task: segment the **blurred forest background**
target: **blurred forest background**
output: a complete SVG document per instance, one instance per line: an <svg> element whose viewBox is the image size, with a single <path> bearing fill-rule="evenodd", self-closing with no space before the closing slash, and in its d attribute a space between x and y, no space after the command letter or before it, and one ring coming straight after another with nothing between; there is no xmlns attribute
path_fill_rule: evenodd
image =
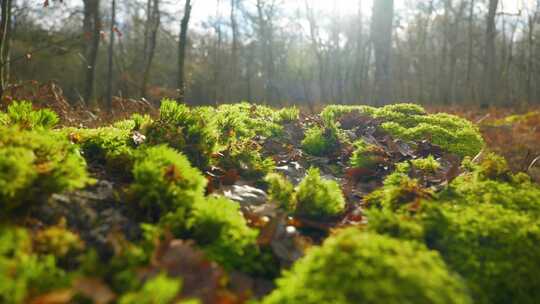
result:
<svg viewBox="0 0 540 304"><path fill-rule="evenodd" d="M540 104L540 0L297 0L63 0L2 0L0 63L1 89L6 92L31 83L55 83L71 103L108 105L112 96L157 101L163 97L173 97L193 105L211 104L246 100L279 106L292 103L302 105L354 103L379 104L401 101L411 101L431 105L493 105Z"/></svg>

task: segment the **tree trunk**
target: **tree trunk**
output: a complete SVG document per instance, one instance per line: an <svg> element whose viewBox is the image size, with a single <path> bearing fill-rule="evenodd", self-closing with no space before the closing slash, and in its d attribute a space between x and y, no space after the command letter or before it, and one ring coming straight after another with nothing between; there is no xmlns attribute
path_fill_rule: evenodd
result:
<svg viewBox="0 0 540 304"><path fill-rule="evenodd" d="M473 58L474 52L473 54L474 40L474 15L476 0L471 0L471 3L469 5L468 28L468 39L467 62L466 80L467 92L464 96L468 96L471 102L474 100L474 85L472 80L473 72Z"/></svg>
<svg viewBox="0 0 540 304"><path fill-rule="evenodd" d="M177 85L178 95L177 102L185 102L185 76L184 72L185 64L185 57L187 42L187 38L189 22L192 8L191 0L186 0L185 2L184 15L181 21L180 34L179 40L178 59L178 72Z"/></svg>
<svg viewBox="0 0 540 304"><path fill-rule="evenodd" d="M97 62L100 40L101 18L99 9L100 1L98 0L84 0L84 11L83 28L85 39L83 70L83 75L85 75L85 79L83 93L84 102L88 104L93 97L95 84L96 62Z"/></svg>
<svg viewBox="0 0 540 304"><path fill-rule="evenodd" d="M3 93L9 82L10 68L10 50L12 6L12 0L2 0L1 6L0 33L0 98L2 97Z"/></svg>
<svg viewBox="0 0 540 304"><path fill-rule="evenodd" d="M374 87L375 91L374 100L375 104L382 105L390 103L393 97L392 90L393 86L391 65L392 49L393 17L394 18L394 0L376 0L373 5L371 36L374 48L376 69L375 74L375 80Z"/></svg>
<svg viewBox="0 0 540 304"><path fill-rule="evenodd" d="M229 86L229 101L237 101L236 88L237 81L238 75L238 25L236 19L236 9L238 0L231 0L230 5L230 18L232 37L231 55L230 68L231 72Z"/></svg>
<svg viewBox="0 0 540 304"><path fill-rule="evenodd" d="M151 68L155 52L156 47L161 16L159 5L161 0L148 0L147 23L145 31L145 38L144 61L143 77L141 87L141 96L146 98L147 96L148 80L149 82Z"/></svg>
<svg viewBox="0 0 540 304"><path fill-rule="evenodd" d="M497 34L495 21L499 0L489 0L489 8L486 22L487 24L485 38L485 50L483 78L484 83L483 86L483 97L482 103L487 104L495 103L497 95L496 93L497 83L496 51L495 39Z"/></svg>
<svg viewBox="0 0 540 304"><path fill-rule="evenodd" d="M106 106L109 113L112 111L113 86L113 74L114 62L113 58L114 52L115 32L116 20L116 0L112 0L111 7L111 13L110 36L109 38L110 40L108 52L108 68L107 91L107 101Z"/></svg>

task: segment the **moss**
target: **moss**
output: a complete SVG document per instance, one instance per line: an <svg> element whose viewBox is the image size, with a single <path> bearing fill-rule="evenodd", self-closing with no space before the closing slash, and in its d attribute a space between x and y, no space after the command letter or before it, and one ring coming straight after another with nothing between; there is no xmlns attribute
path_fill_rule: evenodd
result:
<svg viewBox="0 0 540 304"><path fill-rule="evenodd" d="M294 186L287 179L281 175L276 173L273 173L266 176L265 180L268 184L268 194L270 199L275 202L279 203L280 207L287 211L292 212L296 207Z"/></svg>
<svg viewBox="0 0 540 304"><path fill-rule="evenodd" d="M427 173L433 173L437 171L441 166L439 162L431 155L430 154L427 158L423 158L411 160L411 164L415 169L420 170Z"/></svg>
<svg viewBox="0 0 540 304"><path fill-rule="evenodd" d="M143 115L135 113L130 118L125 120L119 121L113 124L113 127L118 129L130 131L138 131L146 127L152 123L153 122L152 118L148 115Z"/></svg>
<svg viewBox="0 0 540 304"><path fill-rule="evenodd" d="M13 304L23 303L30 297L52 290L56 288L67 287L69 280L65 273L56 267L55 258L51 255L39 256L32 251L31 239L25 229L2 226L0 229L0 303Z"/></svg>
<svg viewBox="0 0 540 304"><path fill-rule="evenodd" d="M312 168L307 171L307 176L302 180L298 186L295 197L296 205L295 213L298 215L313 218L335 217L345 210L345 201L339 185L337 182L330 180L325 180L321 178L319 169Z"/></svg>
<svg viewBox="0 0 540 304"><path fill-rule="evenodd" d="M365 114L372 114L375 110L375 108L368 106L361 106L339 105L327 105L323 110L320 115L323 120L325 124L330 125L338 123L339 118L346 114L352 113L353 112L357 112Z"/></svg>
<svg viewBox="0 0 540 304"><path fill-rule="evenodd" d="M355 149L349 161L350 165L355 168L372 168L385 159L385 153L383 149L377 146L371 144L367 144L364 140L357 140L353 145Z"/></svg>
<svg viewBox="0 0 540 304"><path fill-rule="evenodd" d="M283 123L293 122L299 119L299 116L300 112L297 107L292 106L294 107L284 108L278 111L277 112L274 118L275 123L276 122Z"/></svg>
<svg viewBox="0 0 540 304"><path fill-rule="evenodd" d="M280 135L282 131L280 124L294 118L298 115L298 111L293 108L289 109L284 109L277 111L265 106L242 102L243 103L221 105L214 111L212 119L217 122L217 126L220 131L220 144L227 145L236 141L243 141L251 139L257 136L268 137L272 137Z"/></svg>
<svg viewBox="0 0 540 304"><path fill-rule="evenodd" d="M237 170L241 176L247 179L258 180L275 169L275 163L271 157L263 157L261 154L262 147L257 143L253 141L237 141L228 145L226 150L222 151L223 156L218 159L216 165L225 170Z"/></svg>
<svg viewBox="0 0 540 304"><path fill-rule="evenodd" d="M88 176L85 162L76 146L71 144L68 140L56 132L47 130L21 130L17 127L0 127L0 205L7 211L23 206L27 207L31 204L37 203L47 198L51 194L83 187L92 181Z"/></svg>
<svg viewBox="0 0 540 304"><path fill-rule="evenodd" d="M134 181L131 186L131 194L143 214L146 214L148 219L154 221L167 212L176 212L184 215L177 219L184 222L185 216L191 209L196 199L203 196L207 181L198 169L194 168L183 154L165 146L156 146L140 151L137 156L133 171Z"/></svg>
<svg viewBox="0 0 540 304"><path fill-rule="evenodd" d="M47 129L51 129L55 127L59 121L58 115L49 109L33 110L32 103L27 101L22 101L20 102L13 102L7 109L6 116L5 114L3 120L5 125L16 125L22 129L34 129L38 128Z"/></svg>
<svg viewBox="0 0 540 304"><path fill-rule="evenodd" d="M401 241L387 237L369 233L362 233L354 228L349 228L327 239L321 247L314 247L307 252L306 256L297 262L290 271L286 272L283 277L277 281L278 288L262 302L266 304L275 303L369 303L432 303L471 303L462 281L449 271L438 254L415 242Z"/></svg>
<svg viewBox="0 0 540 304"><path fill-rule="evenodd" d="M531 216L540 217L540 188L527 177L522 174L515 175L511 175L504 164L501 160L497 161L490 157L485 160L473 172L459 176L443 191L439 195L439 201L452 204L471 205L486 204L503 206L505 208L526 213Z"/></svg>
<svg viewBox="0 0 540 304"><path fill-rule="evenodd" d="M400 139L408 141L416 141L428 139L433 143L440 146L445 150L463 157L468 156L474 156L479 153L483 146L484 142L477 127L470 122L457 116L441 113L428 115L421 106L412 104L396 104L387 106L380 108L374 108L359 106L327 106L320 115L327 124L335 124L345 114L356 111L367 114L374 118L378 119L382 124L382 128L393 136Z"/></svg>
<svg viewBox="0 0 540 304"><path fill-rule="evenodd" d="M202 115L184 105L171 100L163 100L160 109L160 115L158 119L144 128L143 132L147 137L147 143L151 145L163 144L167 144L171 147L185 154L194 165L202 169L208 166L211 155L215 152L218 133L215 126L210 122L214 120L205 120Z"/></svg>
<svg viewBox="0 0 540 304"><path fill-rule="evenodd" d="M247 226L246 221L240 211L240 207L237 203L222 197L211 197L200 201L194 206L193 213L189 221L189 227L193 234L194 238L203 249L209 258L217 262L228 270L237 270L249 272L263 272L265 267L263 260L257 261L260 256L260 251L256 244L258 231Z"/></svg>
<svg viewBox="0 0 540 304"><path fill-rule="evenodd" d="M64 257L70 253L82 250L84 248L84 244L78 235L65 228L66 223L64 219L58 225L52 226L38 232L37 233L34 238L34 244L36 252L43 254L51 254L59 258Z"/></svg>
<svg viewBox="0 0 540 304"><path fill-rule="evenodd" d="M316 126L306 130L305 137L301 143L303 150L309 154L322 157L327 157L335 153L339 150L340 145L339 140L337 129L334 127L326 127L324 128Z"/></svg>
<svg viewBox="0 0 540 304"><path fill-rule="evenodd" d="M83 150L85 158L90 162L94 162L105 166L109 172L119 175L124 175L131 171L134 161L136 147L131 137L131 130L112 127L103 127L95 129L79 129L64 131L66 133L80 145Z"/></svg>
<svg viewBox="0 0 540 304"><path fill-rule="evenodd" d="M429 198L433 195L432 191L421 186L419 180L408 177L411 167L410 163L401 163L396 166L395 172L387 176L384 181L382 187L376 190L365 197L364 200L368 206L382 208L388 210L396 211L403 208L407 208L409 204L414 203L423 198Z"/></svg>
<svg viewBox="0 0 540 304"><path fill-rule="evenodd" d="M181 289L182 283L180 280L167 277L165 274L160 274L149 280L137 291L128 293L122 296L119 300L120 304L161 304L173 303L173 300L177 298Z"/></svg>
<svg viewBox="0 0 540 304"><path fill-rule="evenodd" d="M482 204L474 206L456 205L429 209L422 217L427 243L430 247L439 251L449 266L463 276L474 294L475 302L480 303L537 303L540 296L540 280L537 275L540 270L540 252L537 247L540 237L540 222L518 212L506 209L499 205Z"/></svg>

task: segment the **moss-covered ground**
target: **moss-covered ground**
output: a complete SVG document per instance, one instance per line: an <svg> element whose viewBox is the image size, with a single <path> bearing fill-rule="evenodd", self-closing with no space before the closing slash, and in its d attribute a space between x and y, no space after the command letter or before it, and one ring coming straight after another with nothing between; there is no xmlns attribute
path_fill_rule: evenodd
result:
<svg viewBox="0 0 540 304"><path fill-rule="evenodd" d="M540 188L526 172L517 172L502 158L487 148L478 126L465 119L444 113L428 114L422 107L411 104L398 104L378 108L366 106L328 106L318 115L305 115L295 108L276 109L246 102L215 107L191 107L164 99L156 116L139 115L95 128L62 126L54 111L34 109L29 102L15 102L0 115L0 303L303 303L540 303ZM514 117L500 123L514 123L522 118Z"/></svg>

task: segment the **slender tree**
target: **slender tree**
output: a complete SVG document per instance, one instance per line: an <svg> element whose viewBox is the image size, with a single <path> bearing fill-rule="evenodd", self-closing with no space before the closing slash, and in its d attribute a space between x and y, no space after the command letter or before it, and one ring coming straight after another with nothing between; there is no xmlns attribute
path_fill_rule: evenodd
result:
<svg viewBox="0 0 540 304"><path fill-rule="evenodd" d="M392 41L394 10L394 0L378 0L373 3L371 38L373 43L375 56L375 75L374 84L375 90L374 103L380 105L390 103L393 97L392 88L393 83L392 78L391 60L392 54Z"/></svg>
<svg viewBox="0 0 540 304"><path fill-rule="evenodd" d="M2 97L4 90L9 82L10 68L10 51L11 29L12 7L12 0L2 0L1 5L0 33L0 98Z"/></svg>
<svg viewBox="0 0 540 304"><path fill-rule="evenodd" d="M188 27L192 9L191 0L185 0L184 15L181 21L179 42L178 53L178 70L177 85L178 95L177 99L180 103L185 101L185 64L185 58L187 42Z"/></svg>
<svg viewBox="0 0 540 304"><path fill-rule="evenodd" d="M496 61L496 37L497 33L496 26L496 15L499 3L499 0L489 0L488 11L486 19L486 27L484 51L483 86L483 95L482 102L487 104L496 102L497 92L497 78L498 80Z"/></svg>
<svg viewBox="0 0 540 304"><path fill-rule="evenodd" d="M89 103L93 97L94 92L95 80L96 66L100 41L101 22L100 7L100 0L83 0L84 8L83 28L85 41L84 48L83 75L85 75L85 79L82 98L83 97L84 102Z"/></svg>
<svg viewBox="0 0 540 304"><path fill-rule="evenodd" d="M158 36L159 29L161 21L160 0L147 0L147 19L145 29L145 38L143 56L144 56L143 65L143 74L141 86L141 93L140 93L142 97L147 97L147 91L153 59L154 59Z"/></svg>
<svg viewBox="0 0 540 304"><path fill-rule="evenodd" d="M114 45L115 41L116 21L116 0L112 0L111 5L111 17L109 38L108 61L107 94L107 101L106 105L109 112L113 111L112 110L113 87L114 61Z"/></svg>

